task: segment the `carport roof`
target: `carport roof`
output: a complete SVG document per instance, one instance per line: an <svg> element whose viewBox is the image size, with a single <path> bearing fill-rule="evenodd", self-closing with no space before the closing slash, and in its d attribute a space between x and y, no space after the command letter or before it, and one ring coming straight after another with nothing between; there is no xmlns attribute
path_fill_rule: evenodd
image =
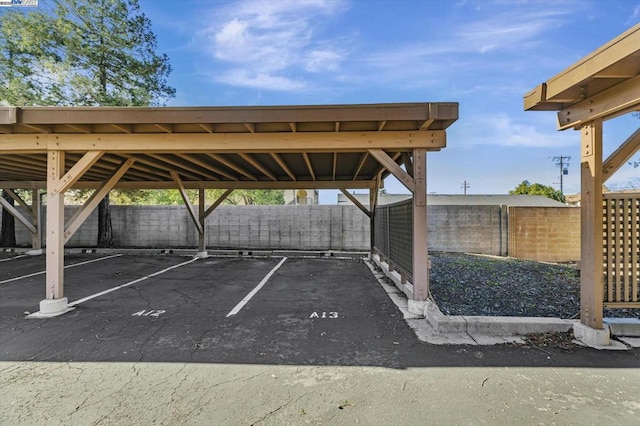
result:
<svg viewBox="0 0 640 426"><path fill-rule="evenodd" d="M370 187L385 169L374 156L382 151L398 164L410 161L410 156L402 155L417 149L437 151L446 145L445 131L458 117L458 103L399 103L395 104L240 107L0 107L0 187L45 187L47 175L47 151L65 152L65 170L69 170L84 158L90 165L73 186L78 187L95 187L110 177L117 166L130 159L135 160L120 180L117 187L134 188L172 188L177 185L172 175L176 172L186 187L235 188L347 188ZM85 157L88 152L96 152L95 161Z"/></svg>

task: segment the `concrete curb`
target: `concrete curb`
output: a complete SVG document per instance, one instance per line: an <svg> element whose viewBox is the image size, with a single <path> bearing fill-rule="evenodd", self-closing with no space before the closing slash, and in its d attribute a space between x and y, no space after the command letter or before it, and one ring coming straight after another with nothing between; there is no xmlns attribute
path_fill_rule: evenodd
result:
<svg viewBox="0 0 640 426"><path fill-rule="evenodd" d="M406 305L412 317L405 314L405 318L420 340L434 344L461 344L490 345L519 340L519 336L536 333L553 333L573 331L582 344L599 349L621 350L628 347L614 340L590 338L591 334L586 335L578 320L568 320L550 317L509 317L444 315L433 301L415 302L409 300ZM381 269L382 273L377 273L371 264L370 268L382 286L390 287L381 280L385 276L393 282L400 292L411 298L412 292L407 291L411 286L409 282L402 283L399 274L390 270L389 265L377 255L372 255L369 259ZM640 320L628 319L606 319L606 334L621 336L640 336ZM400 308L395 296L392 301ZM415 312L419 307L423 308L422 312Z"/></svg>

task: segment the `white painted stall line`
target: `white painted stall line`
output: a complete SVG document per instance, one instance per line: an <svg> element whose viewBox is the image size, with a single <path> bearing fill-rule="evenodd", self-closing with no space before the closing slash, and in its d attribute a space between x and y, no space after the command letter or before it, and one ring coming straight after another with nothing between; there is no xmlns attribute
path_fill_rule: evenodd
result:
<svg viewBox="0 0 640 426"><path fill-rule="evenodd" d="M199 259L196 257L190 260L164 269L121 285L113 287L104 291L86 297L75 301L68 304L68 306L75 306L82 303L109 293L135 284L144 281L148 279L165 273L169 271L191 263L196 261Z"/></svg>
<svg viewBox="0 0 640 426"><path fill-rule="evenodd" d="M27 255L17 255L19 256L14 256L9 258L1 259L0 258L0 262L4 262L13 260L29 256Z"/></svg>
<svg viewBox="0 0 640 426"><path fill-rule="evenodd" d="M65 266L64 269L72 268L78 266L80 266L113 258L122 256L122 254L113 255L81 262L74 264ZM1 281L0 280L0 284L4 284L22 279L40 275L45 274L47 270L21 276Z"/></svg>
<svg viewBox="0 0 640 426"><path fill-rule="evenodd" d="M287 257L284 257L262 280L253 290L232 309L225 317L229 317L237 314L251 299L267 282L271 277L282 265L287 259Z"/></svg>

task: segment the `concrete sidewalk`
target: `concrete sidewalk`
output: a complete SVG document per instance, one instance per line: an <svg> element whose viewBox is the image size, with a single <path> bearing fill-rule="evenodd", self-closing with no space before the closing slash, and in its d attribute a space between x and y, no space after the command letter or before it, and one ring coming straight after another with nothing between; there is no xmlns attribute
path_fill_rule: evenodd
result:
<svg viewBox="0 0 640 426"><path fill-rule="evenodd" d="M245 365L162 363L57 363L1 362L0 370L0 425L64 424L69 425L128 425L132 424L183 425L280 425L289 424L342 425L348 424L385 425L437 424L443 425L616 424L637 424L640 417L640 370L595 368L451 367L396 369L373 367L352 367Z"/></svg>

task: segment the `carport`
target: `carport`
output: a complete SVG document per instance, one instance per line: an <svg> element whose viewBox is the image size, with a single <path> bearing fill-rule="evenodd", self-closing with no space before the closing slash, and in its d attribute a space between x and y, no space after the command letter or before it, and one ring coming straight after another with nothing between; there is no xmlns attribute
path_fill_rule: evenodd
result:
<svg viewBox="0 0 640 426"><path fill-rule="evenodd" d="M374 223L376 199L384 178L391 173L413 193L412 266L413 287L412 300L426 301L429 286L426 235L426 152L443 149L446 144L446 130L458 117L458 103L404 103L394 104L246 107L114 108L108 107L0 107L0 185L29 213L27 217L0 197L1 205L33 233L33 249L40 249L39 191L46 190L46 297L40 304L40 313L50 315L62 314L69 308L64 292L64 245L111 189L179 189L199 235L198 253L206 254L204 221L233 189L341 189ZM96 189L81 210L65 224L64 219L64 193L71 188ZM347 189L369 189L370 209L357 202ZM205 189L227 189L222 197L206 206ZM16 194L15 189L33 190L33 203L29 206ZM198 189L199 199L196 207L188 198L186 189Z"/></svg>
<svg viewBox="0 0 640 426"><path fill-rule="evenodd" d="M609 334L603 327L603 308L640 308L640 194L603 195L602 186L611 176L631 159L640 149L640 129L636 130L607 158L603 160L603 122L622 115L640 111L640 25L636 25L526 94L524 100L524 110L558 111L558 130L572 129L579 130L581 139L581 308L580 317L585 341L597 345L608 344Z"/></svg>

